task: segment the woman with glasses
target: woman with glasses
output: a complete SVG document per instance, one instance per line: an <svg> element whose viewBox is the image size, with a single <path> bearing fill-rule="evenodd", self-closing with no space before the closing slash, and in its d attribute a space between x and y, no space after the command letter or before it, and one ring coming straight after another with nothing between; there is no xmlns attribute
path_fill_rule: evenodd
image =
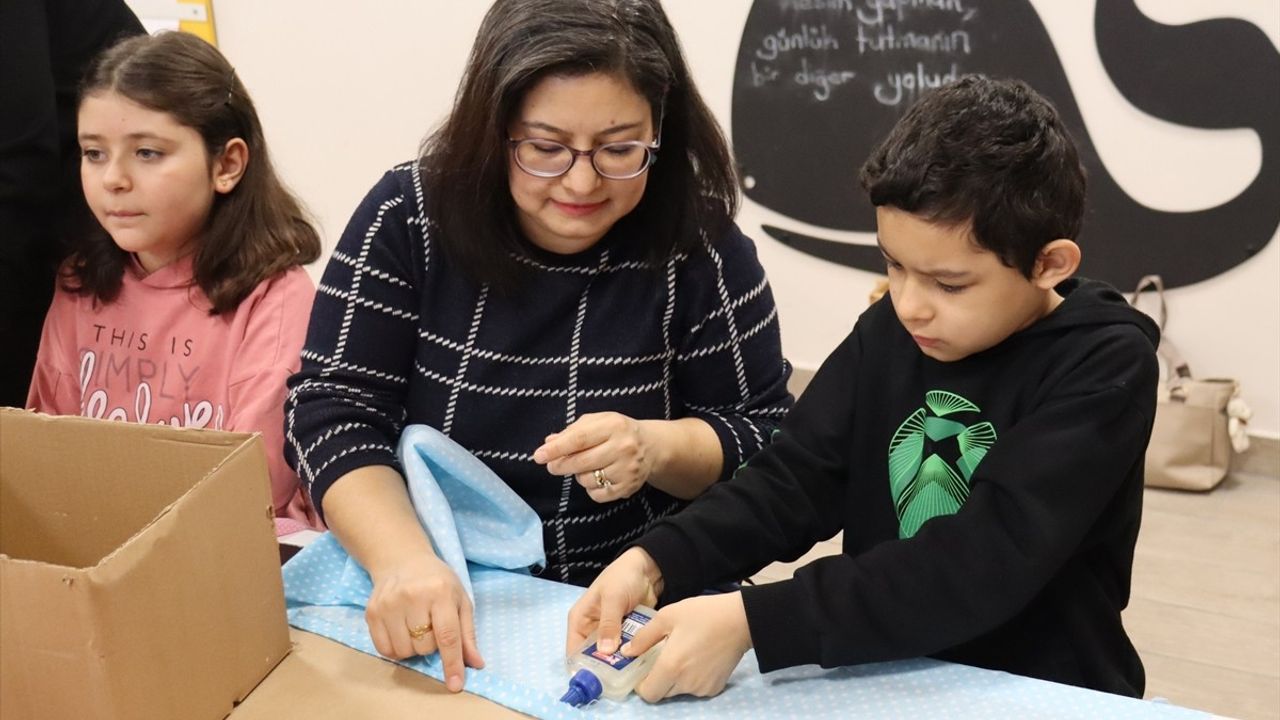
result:
<svg viewBox="0 0 1280 720"><path fill-rule="evenodd" d="M721 132L694 87L673 29L657 0L497 0L484 18L449 118L425 140L419 159L389 171L357 209L323 275L299 374L292 378L285 416L290 456L332 531L375 581L366 616L376 649L393 659L441 651L449 689L462 689L463 665L481 666L469 602L454 574L438 559L414 515L393 451L402 428L418 422L437 428L478 456L527 501L543 520L547 578L584 585L646 528L729 474L766 443L791 403L773 298L752 244L732 223L738 197L732 158Z"/></svg>

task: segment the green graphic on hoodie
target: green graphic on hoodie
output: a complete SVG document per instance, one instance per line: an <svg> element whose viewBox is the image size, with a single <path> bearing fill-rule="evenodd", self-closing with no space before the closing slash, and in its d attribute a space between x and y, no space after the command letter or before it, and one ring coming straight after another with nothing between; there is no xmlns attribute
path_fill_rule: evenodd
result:
<svg viewBox="0 0 1280 720"><path fill-rule="evenodd" d="M981 412L980 408L963 397L946 391L935 390L926 393L925 406L910 414L895 432L890 443L888 458L890 486L898 518L900 538L911 538L926 521L938 516L955 513L968 497L972 475L998 437L991 422L979 422L968 426L954 417Z"/></svg>

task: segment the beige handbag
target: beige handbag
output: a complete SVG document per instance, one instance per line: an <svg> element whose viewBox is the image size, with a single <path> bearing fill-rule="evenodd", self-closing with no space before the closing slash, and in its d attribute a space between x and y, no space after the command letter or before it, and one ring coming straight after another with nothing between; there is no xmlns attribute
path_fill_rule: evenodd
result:
<svg viewBox="0 0 1280 720"><path fill-rule="evenodd" d="M1196 379L1174 344L1163 334L1167 313L1163 292L1163 284L1159 276L1142 277L1129 302L1136 306L1141 293L1148 288L1155 290L1159 303L1158 321L1162 334L1158 352L1164 368L1164 376L1158 388L1156 417L1145 459L1145 484L1150 487L1205 491L1215 488L1228 473L1233 452L1241 452L1248 447L1246 424L1251 413L1239 396L1239 383L1231 378Z"/></svg>

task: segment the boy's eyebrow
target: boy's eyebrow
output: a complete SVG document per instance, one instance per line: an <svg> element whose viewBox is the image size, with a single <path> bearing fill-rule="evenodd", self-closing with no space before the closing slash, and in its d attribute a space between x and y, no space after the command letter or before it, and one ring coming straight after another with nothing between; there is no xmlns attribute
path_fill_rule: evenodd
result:
<svg viewBox="0 0 1280 720"><path fill-rule="evenodd" d="M570 132L552 125L538 121L521 121L521 125L529 129L537 129L561 135L569 135ZM615 134L637 128L642 126L644 122L634 122L616 125L599 132L594 136L603 136Z"/></svg>
<svg viewBox="0 0 1280 720"><path fill-rule="evenodd" d="M971 275L969 271L942 269L923 272L924 274L934 278L949 279L954 279L961 278ZM880 251L889 261L897 263L897 261L886 251L877 234L876 243Z"/></svg>

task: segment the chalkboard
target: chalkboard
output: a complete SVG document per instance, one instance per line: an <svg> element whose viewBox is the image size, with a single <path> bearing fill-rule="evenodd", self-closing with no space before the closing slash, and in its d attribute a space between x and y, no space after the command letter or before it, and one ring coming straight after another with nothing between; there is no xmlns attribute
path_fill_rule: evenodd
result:
<svg viewBox="0 0 1280 720"><path fill-rule="evenodd" d="M1028 0L756 0L749 13L736 61L732 110L732 138L746 196L765 207L804 223L839 230L874 232L874 211L857 183L858 170L874 146L921 93L968 73L1022 78L1054 102L1076 140L1090 180L1088 213L1080 240L1084 253L1083 274L1130 288L1142 274L1159 272L1170 288L1202 281L1238 266L1270 242L1280 224L1280 95L1273 86L1280 73L1280 55L1260 28L1241 20L1217 19L1180 26L1161 25L1144 16L1131 0L1097 0L1095 32L1102 61L1118 90L1137 108L1171 122L1206 128L1249 127L1259 134L1263 154L1260 172L1240 195L1217 207L1187 212L1160 211L1140 204L1119 187L1099 158L1045 26ZM767 234L803 252L862 270L883 271L883 261L874 246L846 243L768 225Z"/></svg>

